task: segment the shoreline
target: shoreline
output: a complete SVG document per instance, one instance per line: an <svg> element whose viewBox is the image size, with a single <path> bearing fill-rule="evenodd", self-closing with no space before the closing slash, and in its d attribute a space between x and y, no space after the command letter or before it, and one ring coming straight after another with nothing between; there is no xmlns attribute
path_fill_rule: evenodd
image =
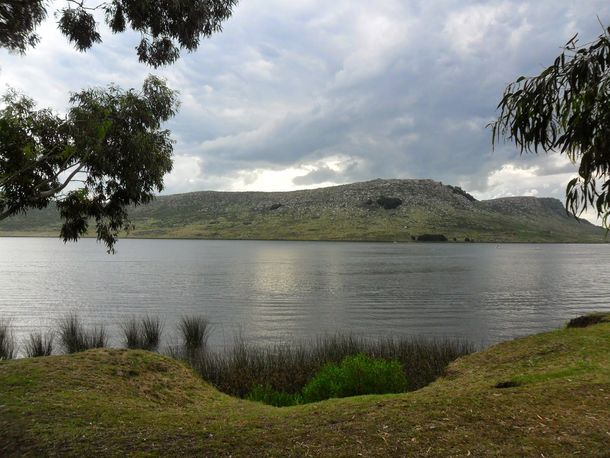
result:
<svg viewBox="0 0 610 458"><path fill-rule="evenodd" d="M99 456L141 454L183 456L400 456L603 456L607 454L610 392L610 322L579 328L565 328L504 342L456 360L441 378L420 390L399 394L358 396L279 408L227 396L214 389L184 365L169 358L139 350L94 350L67 356L55 356L0 362L0 425L5 433L0 436L0 450L9 456L27 455Z"/></svg>
<svg viewBox="0 0 610 458"><path fill-rule="evenodd" d="M579 245L604 245L610 243L610 238L598 242L592 241L497 241L477 240L468 242L459 240L435 241L399 240L378 240L356 239L299 239L259 238L212 238L190 237L157 237L135 236L121 236L117 241L126 240L136 240L189 241L211 241L250 242L291 242L358 243L399 244L447 245L464 244L462 245L481 244L514 245L518 244L539 245L551 245L555 244L564 245L568 244ZM39 234L34 234L0 233L0 238L16 238L25 239L30 238L53 239L57 239L61 240L60 236L43 233ZM82 239L90 239L97 240L95 236L83 236ZM65 242L68 243L79 243L77 242Z"/></svg>

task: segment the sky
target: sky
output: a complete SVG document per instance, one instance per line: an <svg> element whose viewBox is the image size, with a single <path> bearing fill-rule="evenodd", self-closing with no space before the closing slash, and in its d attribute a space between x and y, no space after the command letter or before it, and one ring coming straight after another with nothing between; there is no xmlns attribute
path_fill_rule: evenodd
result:
<svg viewBox="0 0 610 458"><path fill-rule="evenodd" d="M40 106L66 112L70 92L113 82L125 88L139 87L149 73L165 77L169 86L180 91L181 112L167 124L175 140L174 170L165 178L165 194L203 190L255 191L282 191L334 185L380 178L428 178L460 186L480 199L520 195L563 198L566 184L577 169L563 155L520 155L513 145L504 144L491 151L491 131L485 126L492 121L505 86L521 75L536 75L561 52L561 46L577 33L585 43L602 33L601 23L610 24L610 3L605 0L530 0L516 1L434 0L242 0L220 34L203 41L197 52L185 53L175 65L157 70L138 63L135 48L140 36L132 32L114 35L103 25L99 29L104 42L86 53L78 53L57 30L52 12L39 29L42 42L23 57L0 51L0 90L10 86L32 96Z"/></svg>

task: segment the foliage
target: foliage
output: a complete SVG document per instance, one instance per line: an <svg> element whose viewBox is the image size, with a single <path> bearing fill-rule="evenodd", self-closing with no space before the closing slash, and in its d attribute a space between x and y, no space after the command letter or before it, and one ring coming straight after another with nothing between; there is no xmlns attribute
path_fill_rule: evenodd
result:
<svg viewBox="0 0 610 458"><path fill-rule="evenodd" d="M344 358L340 363L331 363L324 366L304 387L301 393L290 393L274 390L271 385L265 385L255 384L246 399L280 407L290 406L305 403L316 402L327 399L369 394L375 394L396 393L406 391L408 386L402 365L397 361L390 361L378 358L373 358L361 353L356 355Z"/></svg>
<svg viewBox="0 0 610 458"><path fill-rule="evenodd" d="M108 337L103 326L97 326L91 329L85 329L78 316L74 314L70 314L61 320L59 324L59 335L62 346L67 353L75 353L85 351L89 349L107 347Z"/></svg>
<svg viewBox="0 0 610 458"><path fill-rule="evenodd" d="M112 251L119 232L130 228L126 207L150 202L155 192L163 189L163 176L172 169L172 142L169 131L161 129L161 123L173 117L178 105L176 94L160 79L150 75L139 92L134 90L125 91L112 85L105 89L89 89L72 95L70 102L72 106L65 117L61 117L48 109L37 110L32 100L11 90L3 97L4 107L0 109L0 220L34 208L44 208L54 201L59 209L63 223L60 233L64 241L75 240L87 232L90 218L95 221L97 238Z"/></svg>
<svg viewBox="0 0 610 458"><path fill-rule="evenodd" d="M314 402L332 398L337 398L368 394L375 394L396 393L406 391L408 385L402 366L398 361L390 361L372 358L364 354L357 355L345 358L340 364L328 364L302 389L303 402Z"/></svg>
<svg viewBox="0 0 610 458"><path fill-rule="evenodd" d="M53 348L54 335L50 333L43 334L42 332L34 332L36 333L31 333L25 343L25 354L29 357L38 357L49 356L52 354Z"/></svg>
<svg viewBox="0 0 610 458"><path fill-rule="evenodd" d="M222 29L222 23L230 17L238 0L151 1L147 0L112 0L98 3L85 0L65 0L65 5L57 11L59 29L79 51L85 51L103 40L97 29L99 19L95 15L96 10L103 11L105 22L113 33L120 33L129 29L140 33L141 39L136 49L140 61L155 67L173 63L180 56L180 49L192 51L197 49L202 37L209 37ZM34 32L47 15L45 0L9 0L0 3L0 47L23 53L30 47L35 46L40 39Z"/></svg>
<svg viewBox="0 0 610 458"><path fill-rule="evenodd" d="M392 197L381 196L376 200L377 204L387 210L398 208L403 202L400 198Z"/></svg>
<svg viewBox="0 0 610 458"><path fill-rule="evenodd" d="M202 377L220 390L233 396L244 397L251 393L252 387L257 386L291 394L300 393L304 386L327 364L340 362L347 357L362 353L372 358L399 361L402 365L411 390L415 390L427 385L445 373L448 364L457 358L473 351L473 346L465 342L453 340L433 340L398 338L383 338L371 340L351 335L339 335L322 336L315 340L289 344L285 343L261 347L246 343L242 338L238 338L232 347L219 352L196 352L188 358L189 362Z"/></svg>
<svg viewBox="0 0 610 458"><path fill-rule="evenodd" d="M37 26L46 16L46 10L43 0L32 0L28 1L18 0L5 0L0 3L0 46L16 52L24 53L28 47L32 47L36 45L40 38L33 32Z"/></svg>
<svg viewBox="0 0 610 458"><path fill-rule="evenodd" d="M563 51L550 66L534 77L520 77L508 86L498 107L500 111L498 119L492 125L492 135L494 146L502 137L514 143L522 152L559 152L566 155L574 164L579 163L578 176L568 183L566 191L566 205L576 216L589 207L595 208L599 216L604 216L604 224L608 229L610 202L610 157L609 153L610 139L610 28L592 42L585 45L579 45L576 35L566 44Z"/></svg>
<svg viewBox="0 0 610 458"><path fill-rule="evenodd" d="M275 390L269 385L260 385L256 384L245 398L250 401L259 402L277 407L285 407L297 405L302 403L302 396L298 393L293 394Z"/></svg>

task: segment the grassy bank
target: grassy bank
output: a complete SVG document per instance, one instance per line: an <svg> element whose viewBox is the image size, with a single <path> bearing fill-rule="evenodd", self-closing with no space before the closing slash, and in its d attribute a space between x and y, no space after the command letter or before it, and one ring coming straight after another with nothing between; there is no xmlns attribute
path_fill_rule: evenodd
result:
<svg viewBox="0 0 610 458"><path fill-rule="evenodd" d="M368 338L351 334L322 335L312 339L261 346L248 342L239 335L233 345L219 350L207 347L211 329L210 323L203 315L181 316L174 334L177 338L171 346L159 348L165 327L157 316L128 317L121 325L123 347L132 350L158 351L188 364L205 380L224 393L243 398L249 397L254 387L263 387L289 395L297 394L327 365L341 363L345 358L360 355L385 361L398 363L406 381L405 386L399 390L371 391L363 390L361 394L413 391L425 386L444 374L449 364L459 357L474 352L474 346L468 342L454 339L437 339L396 337ZM77 314L71 313L59 320L56 330L33 332L19 343L15 338L10 321L0 319L0 360L16 358L20 356L41 357L56 354L72 354L89 350L108 347L109 338L104 325L86 326Z"/></svg>
<svg viewBox="0 0 610 458"><path fill-rule="evenodd" d="M0 362L0 455L121 455L128 454L224 456L383 456L574 456L607 456L610 432L610 323L603 322L584 328L565 329L503 343L457 360L451 365L447 376L418 391L397 395L354 397L286 408L276 408L233 398L217 391L176 360L143 351L99 349L73 355Z"/></svg>

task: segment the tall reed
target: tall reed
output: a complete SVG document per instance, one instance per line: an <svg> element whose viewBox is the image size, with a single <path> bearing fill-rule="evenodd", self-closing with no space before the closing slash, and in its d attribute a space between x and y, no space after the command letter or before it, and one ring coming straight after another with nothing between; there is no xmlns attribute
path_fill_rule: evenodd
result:
<svg viewBox="0 0 610 458"><path fill-rule="evenodd" d="M14 335L9 321L5 320L0 320L0 360L4 360L13 359L17 356L17 347L15 341Z"/></svg>
<svg viewBox="0 0 610 458"><path fill-rule="evenodd" d="M347 357L362 354L375 358L398 361L403 365L409 390L416 390L430 383L444 374L449 363L459 357L474 351L473 345L463 341L392 338L382 338L373 340L355 336L338 334L292 344L280 344L264 347L249 345L241 338L236 339L233 347L221 352L198 352L190 358L190 362L201 376L222 391L240 397L246 396L254 386L269 386L275 390L287 393L298 393L317 372L328 363L338 363Z"/></svg>
<svg viewBox="0 0 610 458"><path fill-rule="evenodd" d="M178 323L178 328L182 341L182 347L188 354L192 354L195 352L205 352L211 329L209 321L204 316L183 316Z"/></svg>
<svg viewBox="0 0 610 458"><path fill-rule="evenodd" d="M126 322L122 327L124 338L124 343L127 348L132 349L142 349L150 351L156 351L159 347L163 326L159 318L147 316L139 319L133 317Z"/></svg>
<svg viewBox="0 0 610 458"><path fill-rule="evenodd" d="M35 332L30 334L24 345L25 349L25 353L27 357L37 357L50 356L53 351L54 334L50 332L45 333L39 332Z"/></svg>
<svg viewBox="0 0 610 458"><path fill-rule="evenodd" d="M77 315L73 314L69 314L59 322L59 336L63 349L68 353L74 353L83 351L94 348L102 348L107 346L108 336L103 325L94 327L86 330Z"/></svg>

